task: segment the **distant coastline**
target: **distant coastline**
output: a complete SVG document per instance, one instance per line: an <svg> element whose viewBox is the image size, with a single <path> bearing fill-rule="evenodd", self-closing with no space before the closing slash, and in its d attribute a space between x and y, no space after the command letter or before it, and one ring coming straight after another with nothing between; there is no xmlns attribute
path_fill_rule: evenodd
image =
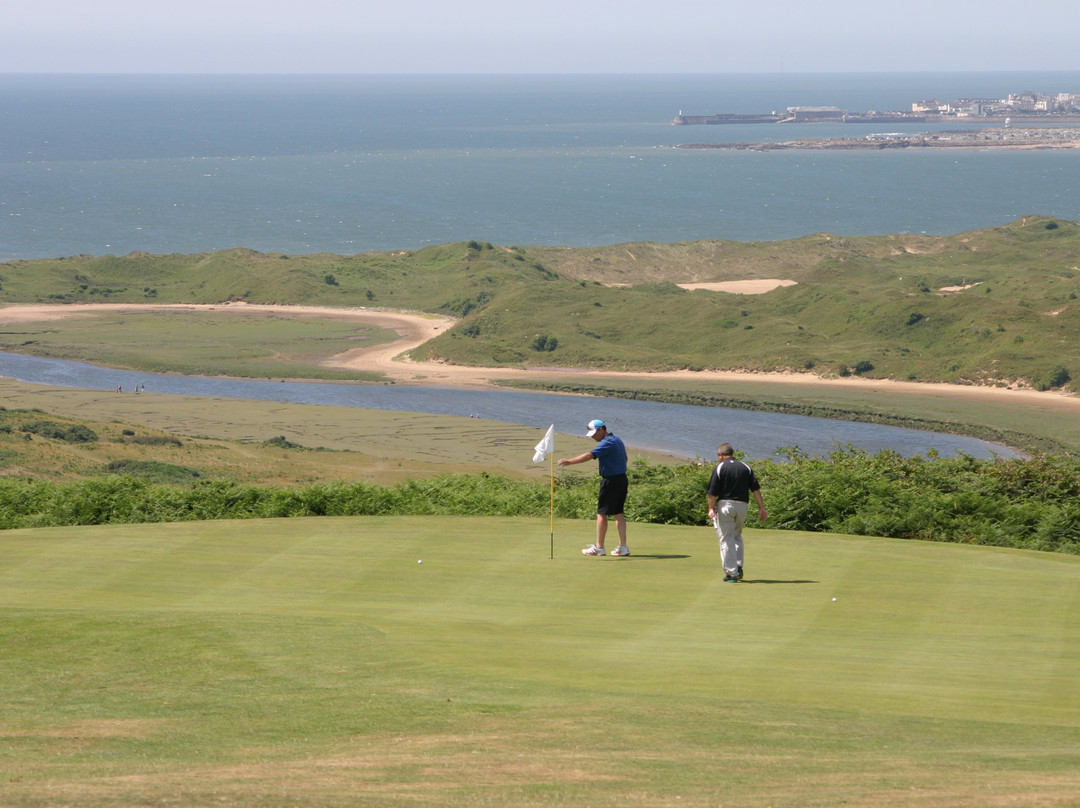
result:
<svg viewBox="0 0 1080 808"><path fill-rule="evenodd" d="M672 125L680 126L687 125L759 124L768 123L826 123L871 124L894 123L954 123L973 122L991 124L1020 123L1021 125L1064 124L1080 123L1080 113L1016 113L992 115L986 114L975 116L906 113L901 111L855 113L839 110L832 112L832 108L799 108L800 114L784 113L721 113L710 115L685 115L680 112L672 121Z"/></svg>
<svg viewBox="0 0 1080 808"><path fill-rule="evenodd" d="M909 134L903 133L873 134L858 138L799 139L779 142L746 142L681 144L671 147L679 149L715 149L765 151L788 150L875 150L933 148L974 148L983 149L998 148L1036 150L1080 148L1080 128L1048 127L1024 127L1020 128L992 128L977 130L964 130Z"/></svg>
<svg viewBox="0 0 1080 808"><path fill-rule="evenodd" d="M788 106L785 111L757 114L723 113L711 115L684 115L681 109L672 121L672 125L708 125L762 123L920 123L976 120L983 123L1006 123L1043 124L1080 123L1080 93L1063 92L1053 95L1032 91L1011 93L1004 99L982 98L963 98L945 103L932 99L912 102L910 112L901 110L852 112L835 106Z"/></svg>

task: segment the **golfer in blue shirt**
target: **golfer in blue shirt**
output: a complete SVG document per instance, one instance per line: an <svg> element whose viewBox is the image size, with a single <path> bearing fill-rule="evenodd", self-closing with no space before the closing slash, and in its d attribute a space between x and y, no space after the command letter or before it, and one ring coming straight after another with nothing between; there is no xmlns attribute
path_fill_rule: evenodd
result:
<svg viewBox="0 0 1080 808"><path fill-rule="evenodd" d="M588 423L586 435L598 443L594 449L573 458L557 460L560 467L598 459L601 480L597 508L596 542L583 549L581 553L591 556L602 556L606 555L605 542L609 516L614 518L619 536L619 545L611 554L615 556L630 556L630 550L627 545L624 509L628 488L626 448L622 440L610 432L602 420L596 419Z"/></svg>

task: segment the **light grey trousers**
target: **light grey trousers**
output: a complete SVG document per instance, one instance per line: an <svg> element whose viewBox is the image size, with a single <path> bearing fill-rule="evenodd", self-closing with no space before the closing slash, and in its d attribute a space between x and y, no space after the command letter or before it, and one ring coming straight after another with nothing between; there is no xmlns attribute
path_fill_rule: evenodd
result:
<svg viewBox="0 0 1080 808"><path fill-rule="evenodd" d="M726 573L732 575L736 574L739 568L743 566L744 552L744 544L742 536L742 529L746 519L749 507L749 503L731 500L719 500L716 505L716 515L713 522L718 537L721 560Z"/></svg>

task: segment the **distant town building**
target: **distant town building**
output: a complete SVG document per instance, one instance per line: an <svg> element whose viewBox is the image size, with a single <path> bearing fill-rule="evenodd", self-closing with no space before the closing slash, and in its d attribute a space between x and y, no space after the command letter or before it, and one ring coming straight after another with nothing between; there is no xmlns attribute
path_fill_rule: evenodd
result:
<svg viewBox="0 0 1080 808"><path fill-rule="evenodd" d="M1054 99L1055 108L1061 111L1075 111L1080 110L1080 95L1076 94L1062 92L1058 94Z"/></svg>
<svg viewBox="0 0 1080 808"><path fill-rule="evenodd" d="M983 117L997 114L1003 111L1005 105L998 99L975 98L973 99L959 99L948 104L946 108L946 113L960 117Z"/></svg>

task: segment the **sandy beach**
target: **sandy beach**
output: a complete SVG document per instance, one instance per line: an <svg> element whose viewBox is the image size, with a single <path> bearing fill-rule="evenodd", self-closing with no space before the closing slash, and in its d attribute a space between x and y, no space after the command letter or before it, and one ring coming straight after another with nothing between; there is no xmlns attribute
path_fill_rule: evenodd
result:
<svg viewBox="0 0 1080 808"><path fill-rule="evenodd" d="M335 308L308 306L282 306L234 302L219 304L94 304L16 305L0 307L0 325L93 315L97 311L147 311L151 310L259 312L355 321L397 331L399 340L367 348L360 348L326 359L325 366L381 373L398 383L450 385L483 388L502 380L523 380L538 381L564 379L567 375L594 377L598 383L623 379L641 379L699 381L753 381L792 387L816 386L855 389L872 392L932 395L956 399L1038 403L1041 407L1080 412L1080 398L1058 392L1040 392L1032 389L878 380L855 377L826 379L810 373L754 373L720 370L653 372L617 372L570 368L494 368L463 366L434 362L417 362L407 358L408 351L435 337L454 323L453 319L434 315L360 308Z"/></svg>

